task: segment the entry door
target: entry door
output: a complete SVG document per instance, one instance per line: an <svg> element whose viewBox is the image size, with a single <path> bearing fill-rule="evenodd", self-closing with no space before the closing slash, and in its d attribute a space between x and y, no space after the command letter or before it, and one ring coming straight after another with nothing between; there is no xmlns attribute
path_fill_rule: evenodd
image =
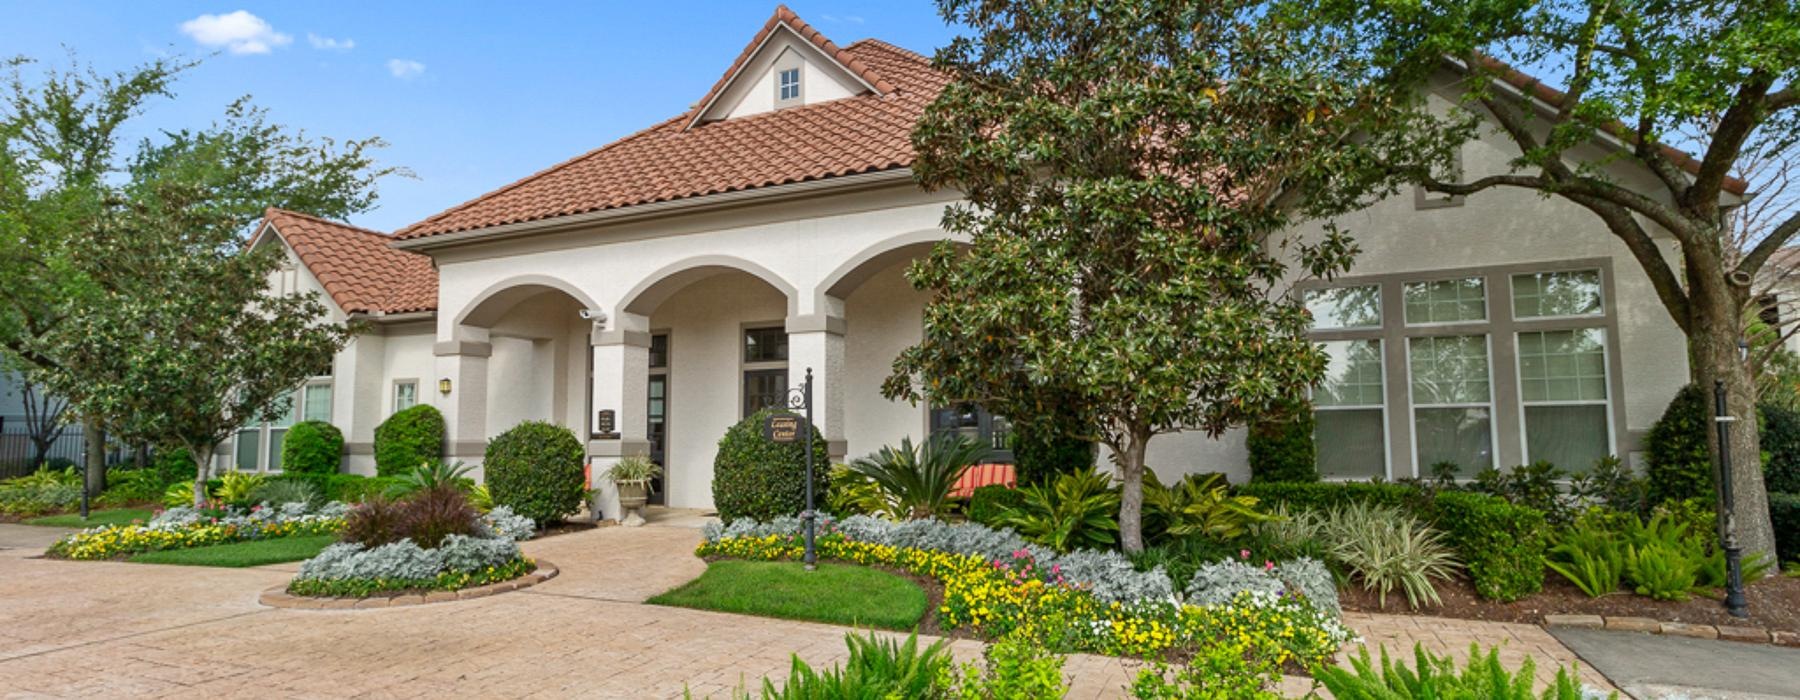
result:
<svg viewBox="0 0 1800 700"><path fill-rule="evenodd" d="M652 462L667 469L666 451L667 443L667 427L669 378L667 374L653 374L649 376L647 413L648 423L647 433L649 445L649 457ZM652 489L648 497L651 504L666 504L666 474L660 474L652 479Z"/></svg>

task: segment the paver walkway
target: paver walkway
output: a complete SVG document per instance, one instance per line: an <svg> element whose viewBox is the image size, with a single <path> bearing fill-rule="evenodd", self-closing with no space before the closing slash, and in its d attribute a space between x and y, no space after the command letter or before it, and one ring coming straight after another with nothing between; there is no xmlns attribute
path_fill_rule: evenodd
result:
<svg viewBox="0 0 1800 700"><path fill-rule="evenodd" d="M698 576L705 565L688 554L700 536L693 528L609 528L526 543L528 553L557 563L563 574L529 590L474 600L396 609L357 611L276 610L257 604L258 592L288 580L293 564L242 570L43 560L30 548L0 549L0 693L10 697L101 695L116 696L402 697L455 695L459 697L679 697L686 689L701 697L787 673L793 652L819 667L844 658L842 627L641 605L643 599ZM1347 621L1371 640L1410 647L1415 640L1441 651L1462 651L1470 638L1569 664L1575 657L1537 627L1352 614ZM1136 663L1076 654L1067 663L1075 698L1118 697L1135 672ZM20 526L0 525L0 543L38 539ZM960 658L973 659L981 645L962 639L951 646ZM1296 679L1283 689L1301 694L1309 686Z"/></svg>

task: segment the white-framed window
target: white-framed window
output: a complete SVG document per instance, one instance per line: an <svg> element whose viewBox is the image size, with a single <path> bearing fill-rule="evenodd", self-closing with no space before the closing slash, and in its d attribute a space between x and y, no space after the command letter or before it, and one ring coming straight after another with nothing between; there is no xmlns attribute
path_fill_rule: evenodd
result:
<svg viewBox="0 0 1800 700"><path fill-rule="evenodd" d="M1306 292L1305 303L1313 318L1313 329L1318 330L1377 329L1382 326L1382 312L1379 285L1358 285L1310 290Z"/></svg>
<svg viewBox="0 0 1800 700"><path fill-rule="evenodd" d="M1404 314L1408 326L1479 322L1487 320L1485 281L1480 277L1413 282L1404 284Z"/></svg>
<svg viewBox="0 0 1800 700"><path fill-rule="evenodd" d="M1415 459L1421 474L1430 474L1434 465L1446 462L1457 465L1459 474L1469 476L1481 469L1496 465L1490 354L1487 335L1408 337L1408 368L1414 427Z"/></svg>
<svg viewBox="0 0 1800 700"><path fill-rule="evenodd" d="M1327 341L1320 344L1329 358L1325 379L1312 393L1315 422L1314 436L1316 444L1333 446L1317 452L1317 469L1326 478L1368 479L1388 476L1385 386L1382 343L1379 338Z"/></svg>
<svg viewBox="0 0 1800 700"><path fill-rule="evenodd" d="M282 470L282 450L286 433L296 422L313 420L331 422L332 415L333 379L328 372L311 379L301 386L276 398L278 412L275 418L251 424L239 430L233 441L233 468L240 471L277 472Z"/></svg>
<svg viewBox="0 0 1800 700"><path fill-rule="evenodd" d="M1583 471L1611 452L1612 437L1605 330L1598 327L1564 330L1519 332L1518 339L1520 394L1527 462L1548 461L1570 471Z"/></svg>
<svg viewBox="0 0 1800 700"><path fill-rule="evenodd" d="M418 380L414 379L407 379L394 382L390 414L399 412L418 404Z"/></svg>
<svg viewBox="0 0 1800 700"><path fill-rule="evenodd" d="M777 71L777 102L795 101L801 97L801 71L798 66Z"/></svg>
<svg viewBox="0 0 1800 700"><path fill-rule="evenodd" d="M1516 274L1512 276L1514 318L1521 319L1565 318L1603 316L1605 311L1599 270L1576 270L1538 273Z"/></svg>

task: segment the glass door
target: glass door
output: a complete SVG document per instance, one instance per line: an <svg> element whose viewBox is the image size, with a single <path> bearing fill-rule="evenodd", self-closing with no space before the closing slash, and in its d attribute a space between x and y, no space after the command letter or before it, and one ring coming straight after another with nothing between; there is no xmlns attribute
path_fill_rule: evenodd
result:
<svg viewBox="0 0 1800 700"><path fill-rule="evenodd" d="M649 444L649 459L654 463L664 468L664 472L659 474L652 479L648 503L661 505L666 503L666 497L668 382L668 374L653 374L649 377L647 414L648 420L647 436Z"/></svg>

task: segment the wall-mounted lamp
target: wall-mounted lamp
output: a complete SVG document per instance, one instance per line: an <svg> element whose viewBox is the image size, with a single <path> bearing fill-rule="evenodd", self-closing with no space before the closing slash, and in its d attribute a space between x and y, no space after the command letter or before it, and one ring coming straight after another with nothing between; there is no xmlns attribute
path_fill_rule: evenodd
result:
<svg viewBox="0 0 1800 700"><path fill-rule="evenodd" d="M452 381L448 378L441 378L438 384L438 389L441 394L447 396L452 392Z"/></svg>

